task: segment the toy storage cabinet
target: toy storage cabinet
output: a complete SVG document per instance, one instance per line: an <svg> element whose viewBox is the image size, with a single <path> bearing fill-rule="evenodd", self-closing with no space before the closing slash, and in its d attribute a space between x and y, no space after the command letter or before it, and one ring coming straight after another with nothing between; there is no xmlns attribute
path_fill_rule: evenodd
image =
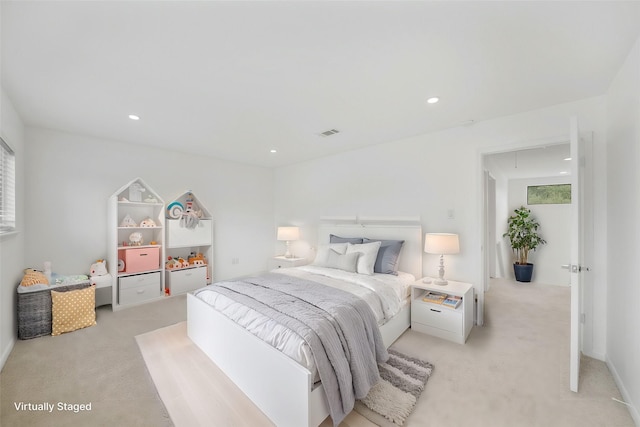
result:
<svg viewBox="0 0 640 427"><path fill-rule="evenodd" d="M159 299L164 296L164 267L165 249L164 204L161 198L146 184L140 178L136 178L121 188L109 198L108 216L109 226L108 259L107 267L113 278L112 287L112 306L114 310ZM134 231L142 235L142 243L131 246L130 236ZM128 215L135 224L124 225L123 221ZM152 219L153 223L140 224L147 218ZM145 190L140 195L134 193L141 188Z"/></svg>
<svg viewBox="0 0 640 427"><path fill-rule="evenodd" d="M213 281L214 272L213 265L214 222L209 212L193 193L185 192L168 205L170 207L175 204L186 207L189 203L193 209L202 212L197 224L194 228L184 227L179 218L170 218L170 208L167 209L166 228L166 254L175 258L181 257L187 259L190 253L203 254L206 259L207 264L203 266L193 265L185 269L169 269L165 270L166 286L171 295L182 294L205 286Z"/></svg>

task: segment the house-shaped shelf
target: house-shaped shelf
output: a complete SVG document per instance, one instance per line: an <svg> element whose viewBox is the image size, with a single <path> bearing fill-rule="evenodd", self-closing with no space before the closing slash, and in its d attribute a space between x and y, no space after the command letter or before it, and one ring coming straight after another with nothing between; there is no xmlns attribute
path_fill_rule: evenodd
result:
<svg viewBox="0 0 640 427"><path fill-rule="evenodd" d="M214 227L211 213L192 192L188 191L169 202L165 210L166 219L166 242L168 261L166 268L167 274L167 287L172 295L189 291L204 286L213 280L213 242ZM189 265L179 266L174 262L178 259L187 260ZM187 272L180 271L187 268Z"/></svg>
<svg viewBox="0 0 640 427"><path fill-rule="evenodd" d="M117 190L109 199L108 217L109 229L107 268L112 277L112 306L114 310L127 306L135 305L162 298L164 294L165 225L164 202L158 194L140 178L135 178Z"/></svg>

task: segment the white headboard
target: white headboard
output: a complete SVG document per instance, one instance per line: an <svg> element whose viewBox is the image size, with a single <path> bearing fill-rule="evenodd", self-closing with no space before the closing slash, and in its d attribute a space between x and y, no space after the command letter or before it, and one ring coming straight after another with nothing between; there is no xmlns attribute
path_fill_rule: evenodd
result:
<svg viewBox="0 0 640 427"><path fill-rule="evenodd" d="M422 229L419 218L367 218L363 217L350 219L346 217L338 218L323 218L318 228L318 244L328 244L330 234L346 237L365 237L370 239L393 240L404 240L399 262L399 270L412 274L418 279L423 276L422 267L423 252L422 235Z"/></svg>

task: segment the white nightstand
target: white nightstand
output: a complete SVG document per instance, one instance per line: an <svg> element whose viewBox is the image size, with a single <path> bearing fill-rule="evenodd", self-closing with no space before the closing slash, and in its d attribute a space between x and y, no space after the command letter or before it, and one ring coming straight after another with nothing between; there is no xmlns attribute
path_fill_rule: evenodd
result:
<svg viewBox="0 0 640 427"><path fill-rule="evenodd" d="M309 261L305 258L287 258L283 256L278 256L271 258L268 262L268 269L271 270L281 268L285 268L301 266L309 263Z"/></svg>
<svg viewBox="0 0 640 427"><path fill-rule="evenodd" d="M432 335L462 344L464 344L473 326L474 289L471 284L453 281L449 280L447 286L441 286L423 282L419 280L412 285L411 296L411 328L416 331ZM423 296L429 291L433 291L462 297L462 303L455 309L441 305L423 301Z"/></svg>

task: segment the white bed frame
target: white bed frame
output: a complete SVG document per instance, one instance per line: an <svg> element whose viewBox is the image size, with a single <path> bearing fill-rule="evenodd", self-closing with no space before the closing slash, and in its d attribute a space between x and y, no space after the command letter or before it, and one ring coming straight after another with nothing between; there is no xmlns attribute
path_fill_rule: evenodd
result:
<svg viewBox="0 0 640 427"><path fill-rule="evenodd" d="M315 427L322 423L329 413L325 394L321 383L314 384L313 373L218 312L211 306L190 293L187 297L188 336L265 414L278 427ZM380 239L404 239L405 243L400 258L400 270L412 273L417 279L422 276L422 231L418 219L408 219L396 224L355 223L345 224L322 224L319 228L319 244L328 243L330 233L346 237L364 237ZM408 304L401 312L380 328L385 345L389 347L410 325L410 307Z"/></svg>

